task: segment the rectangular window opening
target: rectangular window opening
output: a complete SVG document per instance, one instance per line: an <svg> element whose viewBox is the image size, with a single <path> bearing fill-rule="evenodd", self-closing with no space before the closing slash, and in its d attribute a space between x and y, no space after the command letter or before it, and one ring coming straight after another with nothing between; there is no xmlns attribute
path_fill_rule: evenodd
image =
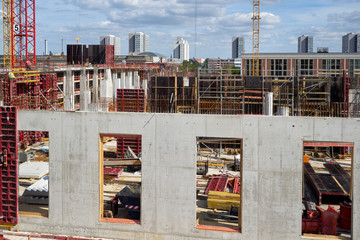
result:
<svg viewBox="0 0 360 240"><path fill-rule="evenodd" d="M19 131L19 150L18 159L19 163L18 176L18 193L19 215L26 217L49 217L49 136L49 132L31 131Z"/></svg>
<svg viewBox="0 0 360 240"><path fill-rule="evenodd" d="M242 216L241 212L242 166L242 139L235 138L203 137L197 137L197 157L196 161L197 165L196 186L196 219L197 229L208 230L234 232L241 232L241 224Z"/></svg>
<svg viewBox="0 0 360 240"><path fill-rule="evenodd" d="M322 237L331 236L340 239L351 239L352 197L352 177L353 155L354 143L324 142L304 142L303 150L304 154L303 159L303 189L302 200L303 204L302 225L302 236L309 236L316 235Z"/></svg>
<svg viewBox="0 0 360 240"><path fill-rule="evenodd" d="M142 180L141 167L141 149L142 135L101 134L100 137L100 149L99 153L100 163L100 221L117 223L140 224L141 214L141 184Z"/></svg>

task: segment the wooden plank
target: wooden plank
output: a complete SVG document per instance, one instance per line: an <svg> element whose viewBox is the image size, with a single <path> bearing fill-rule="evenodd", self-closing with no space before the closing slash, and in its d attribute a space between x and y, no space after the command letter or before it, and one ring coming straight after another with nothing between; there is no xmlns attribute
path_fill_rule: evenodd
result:
<svg viewBox="0 0 360 240"><path fill-rule="evenodd" d="M350 187L350 195L349 197L351 201L353 201L353 197L352 199L353 193L353 174L354 176L353 172L354 174L353 168L354 170L354 163L353 159L354 161L353 155L354 157L354 148L352 148L351 151L351 172Z"/></svg>
<svg viewBox="0 0 360 240"><path fill-rule="evenodd" d="M346 237L337 236L329 235L313 234L308 234L304 233L302 237L305 239L350 239Z"/></svg>
<svg viewBox="0 0 360 240"><path fill-rule="evenodd" d="M48 214L45 214L37 212L29 212L19 211L19 215L23 217L48 217Z"/></svg>
<svg viewBox="0 0 360 240"><path fill-rule="evenodd" d="M231 206L241 207L240 206L240 194L231 193L215 191L210 191L208 195L207 204L210 209L230 210Z"/></svg>
<svg viewBox="0 0 360 240"><path fill-rule="evenodd" d="M196 141L199 142L204 142L202 143L211 142L222 142L237 141L241 141L241 139L239 138L230 139L232 138L226 138L224 139L200 139ZM238 144L240 144L240 142L235 143Z"/></svg>
<svg viewBox="0 0 360 240"><path fill-rule="evenodd" d="M103 171L104 165L104 161L103 157L104 157L103 143L103 139L104 137L100 135L99 138L99 170L98 168L99 174L99 192L100 196L99 213L99 220L103 219L103 197L103 187L104 175Z"/></svg>
<svg viewBox="0 0 360 240"><path fill-rule="evenodd" d="M303 143L304 147L353 147L354 145L354 143L349 143L333 142L305 142Z"/></svg>
<svg viewBox="0 0 360 240"><path fill-rule="evenodd" d="M120 180L114 179L116 180L111 180L111 184L128 185L139 185L137 184L141 183L141 176L140 176L136 178L134 176L133 178L127 177L121 178Z"/></svg>
<svg viewBox="0 0 360 240"><path fill-rule="evenodd" d="M141 165L141 161L139 160L117 160L113 161L113 160L111 161L103 161L103 166L130 166L135 165L139 166Z"/></svg>

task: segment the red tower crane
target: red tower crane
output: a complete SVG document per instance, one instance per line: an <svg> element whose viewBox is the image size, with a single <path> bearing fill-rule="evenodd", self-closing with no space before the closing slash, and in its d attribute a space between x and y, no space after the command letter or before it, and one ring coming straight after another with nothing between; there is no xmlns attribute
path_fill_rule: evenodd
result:
<svg viewBox="0 0 360 240"><path fill-rule="evenodd" d="M13 55L12 59L11 68L21 68L34 69L36 65L36 39L35 16L35 0L12 0L12 14L11 12L12 20L11 30L12 38L12 42L11 51Z"/></svg>
<svg viewBox="0 0 360 240"><path fill-rule="evenodd" d="M40 100L40 75L38 71L36 71L36 39L35 16L35 0L3 0L3 23L4 65L4 69L7 69L8 73L7 77L2 84L3 94L2 94L5 105L14 106L18 106L23 109L35 109L39 108Z"/></svg>
<svg viewBox="0 0 360 240"><path fill-rule="evenodd" d="M22 68L27 70L36 68L36 39L35 16L35 0L3 0L3 26L4 56L4 67L10 70Z"/></svg>

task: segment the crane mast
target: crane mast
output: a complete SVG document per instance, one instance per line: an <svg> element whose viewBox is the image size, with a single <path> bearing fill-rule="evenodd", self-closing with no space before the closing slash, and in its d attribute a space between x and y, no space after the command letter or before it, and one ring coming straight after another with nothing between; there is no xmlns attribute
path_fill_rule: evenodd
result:
<svg viewBox="0 0 360 240"><path fill-rule="evenodd" d="M35 17L35 0L3 0L3 39L4 61L4 68L11 69L23 69L27 68L34 69L36 65L36 40Z"/></svg>
<svg viewBox="0 0 360 240"><path fill-rule="evenodd" d="M11 28L12 24L11 22L13 18L12 15L12 0L3 0L3 48L4 54L3 59L4 69L10 69L12 60L11 57L13 55L11 51L12 39L11 32Z"/></svg>
<svg viewBox="0 0 360 240"><path fill-rule="evenodd" d="M253 18L252 16L253 24L253 46L252 65L252 76L258 76L260 75L259 62L259 43L260 23L260 0L253 0Z"/></svg>

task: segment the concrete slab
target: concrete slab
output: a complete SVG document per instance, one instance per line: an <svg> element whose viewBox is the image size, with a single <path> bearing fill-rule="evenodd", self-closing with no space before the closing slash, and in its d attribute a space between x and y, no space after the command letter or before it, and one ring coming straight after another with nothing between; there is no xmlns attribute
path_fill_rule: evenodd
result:
<svg viewBox="0 0 360 240"><path fill-rule="evenodd" d="M49 193L48 192L48 188L49 176L45 176L45 177L31 185L25 189L23 196L36 196L41 197L39 196L48 197Z"/></svg>
<svg viewBox="0 0 360 240"><path fill-rule="evenodd" d="M32 178L39 179L45 175L49 173L49 163L45 162L26 162L19 165L19 178Z"/></svg>

